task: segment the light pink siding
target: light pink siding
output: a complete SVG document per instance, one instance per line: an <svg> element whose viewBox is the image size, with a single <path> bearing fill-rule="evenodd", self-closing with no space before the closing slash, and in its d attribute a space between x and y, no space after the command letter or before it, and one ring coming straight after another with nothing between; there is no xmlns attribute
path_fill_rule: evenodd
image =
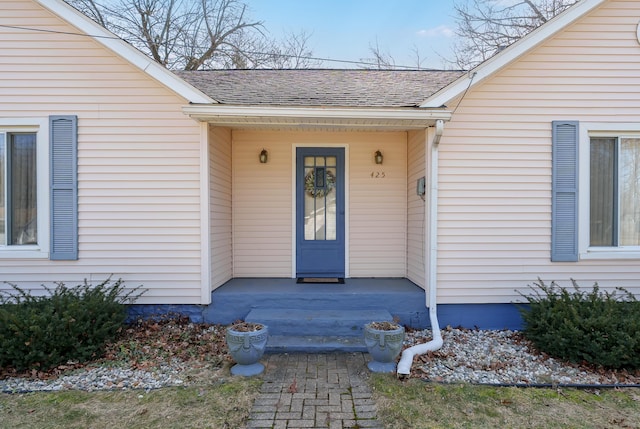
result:
<svg viewBox="0 0 640 429"><path fill-rule="evenodd" d="M291 141L282 134L275 132L251 131L234 131L232 140L233 184L233 263L234 277L291 277L292 269L292 162ZM268 151L268 163L262 165L259 161L259 155L263 148Z"/></svg>
<svg viewBox="0 0 640 429"><path fill-rule="evenodd" d="M407 199L406 191L407 183L407 134L403 132L361 133L353 134L353 143L349 147L350 166L349 203L350 277L406 277L407 221L406 215ZM376 149L384 154L383 165L376 165L373 158Z"/></svg>
<svg viewBox="0 0 640 429"><path fill-rule="evenodd" d="M640 46L636 37L636 30L640 17L640 1L611 1L467 93L446 129L440 145L439 238L439 300L444 303L510 302L519 299L515 289L524 290L539 277L568 284L570 278L576 278L582 286L589 287L596 281L603 286L623 286L639 292L640 265L637 260L584 260L578 263L550 263L551 206L551 121L558 120L629 123L640 123L638 104L640 97Z"/></svg>
<svg viewBox="0 0 640 429"><path fill-rule="evenodd" d="M100 281L110 274L123 278L130 287L142 284L147 291L139 303L199 303L201 298L200 225L200 133L198 124L181 113L185 101L88 37L69 34L58 34L1 27L0 36L0 118L28 118L45 119L51 114L72 114L78 116L79 132L79 261L49 261L45 259L0 259L1 280L35 287L43 283L62 281L73 284L86 278ZM73 33L78 31L32 2L0 0L0 24Z"/></svg>
<svg viewBox="0 0 640 429"><path fill-rule="evenodd" d="M427 134L426 130L414 131L408 133L408 179L407 196L408 200L407 217L407 278L423 288L425 284L425 259L427 252L427 244L425 241L425 229L426 203L417 195L416 190L417 180L426 175L425 168L425 146L427 139Z"/></svg>
<svg viewBox="0 0 640 429"><path fill-rule="evenodd" d="M348 241L348 271L351 277L405 277L406 271L406 132L376 133L340 132L297 132L250 130L239 131L233 130L233 264L235 277L289 277L293 275L294 200L293 191L294 152L296 146L331 146L345 147L349 183L347 191ZM384 155L384 165L378 166L373 162L373 153L380 149ZM269 163L259 164L258 156L263 147L269 152Z"/></svg>

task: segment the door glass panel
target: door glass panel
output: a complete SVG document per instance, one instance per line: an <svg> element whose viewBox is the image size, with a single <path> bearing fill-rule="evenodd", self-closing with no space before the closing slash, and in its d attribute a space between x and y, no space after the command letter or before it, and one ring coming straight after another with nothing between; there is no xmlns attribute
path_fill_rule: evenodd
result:
<svg viewBox="0 0 640 429"><path fill-rule="evenodd" d="M327 174L329 178L333 177L333 185L334 189L327 195L326 200L327 209L325 214L326 216L326 240L336 240L336 224L337 226L336 207L337 207L336 202L337 201L336 196L335 184L337 176L337 172L335 167L331 168L327 168ZM334 161L333 165L335 165L335 157L331 157Z"/></svg>
<svg viewBox="0 0 640 429"><path fill-rule="evenodd" d="M335 156L304 157L304 220L305 224L304 233L305 240L336 240L336 188L337 173Z"/></svg>

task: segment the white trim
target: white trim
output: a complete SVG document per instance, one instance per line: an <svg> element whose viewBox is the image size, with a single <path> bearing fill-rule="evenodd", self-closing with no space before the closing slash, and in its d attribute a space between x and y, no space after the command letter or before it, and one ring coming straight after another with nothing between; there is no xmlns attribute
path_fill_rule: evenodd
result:
<svg viewBox="0 0 640 429"><path fill-rule="evenodd" d="M345 213L344 218L344 229L345 227L344 236L345 260L345 278L350 278L350 204L350 158L349 145L345 143L344 148L344 199L345 197L344 206Z"/></svg>
<svg viewBox="0 0 640 429"><path fill-rule="evenodd" d="M90 36L101 36L92 38L147 74L165 86L192 103L217 103L212 99L151 59L104 28L61 0L34 0L39 4L81 31Z"/></svg>
<svg viewBox="0 0 640 429"><path fill-rule="evenodd" d="M608 137L615 136L617 137L621 134L632 134L636 135L640 134L640 123L623 123L601 122L580 122L580 131L589 136L587 137Z"/></svg>
<svg viewBox="0 0 640 429"><path fill-rule="evenodd" d="M212 274L211 259L211 227L209 171L208 124L202 123L200 126L200 166L200 206L201 252L201 268L200 272L201 292L201 305L207 305L211 303L211 278Z"/></svg>
<svg viewBox="0 0 640 429"><path fill-rule="evenodd" d="M507 65L511 63L594 9L607 0L582 0L577 3L538 28L484 62L431 96L419 106L425 108L437 108L445 105L463 93L470 86L475 86Z"/></svg>
<svg viewBox="0 0 640 429"><path fill-rule="evenodd" d="M640 133L640 124L634 123L580 122L579 129L579 147L578 151L579 173L578 184L580 191L578 195L579 219L578 242L579 260L640 259L640 246L598 247L590 247L589 243L590 207L590 137L624 137L633 134L635 139Z"/></svg>
<svg viewBox="0 0 640 429"><path fill-rule="evenodd" d="M580 253L580 260L611 260L634 259L640 259L640 247L622 247L616 248L596 247L598 248L591 247L586 249L586 251Z"/></svg>
<svg viewBox="0 0 640 429"><path fill-rule="evenodd" d="M297 162L297 147L300 145L294 144L291 147L292 154L291 179L291 208L292 206L291 215L291 248L292 252L291 271L291 278L296 278L297 272L297 236L296 225L297 219L296 194L297 182L296 184L297 176L296 166Z"/></svg>
<svg viewBox="0 0 640 429"><path fill-rule="evenodd" d="M382 129L386 128L421 129L434 125L437 120L449 121L452 112L441 109L400 108L396 109L384 108L353 108L331 107L275 107L212 105L190 105L183 107L183 113L196 120L223 126L288 126L297 127L302 125L317 126L356 127L361 128Z"/></svg>
<svg viewBox="0 0 640 429"><path fill-rule="evenodd" d="M0 246L0 259L45 259L49 258L50 224L49 154L49 118L36 117L32 118L0 118L0 132L36 132L37 194L37 224L38 244L21 246Z"/></svg>
<svg viewBox="0 0 640 429"><path fill-rule="evenodd" d="M345 261L345 278L350 278L349 266L350 262L349 230L350 226L349 219L349 143L332 143L328 144L316 143L294 143L292 146L292 220L291 224L292 226L292 269L291 278L297 277L297 237L296 224L297 220L296 213L296 189L297 148L311 147L324 148L344 148L344 190L345 196L344 206L345 212L344 221L345 235L344 239Z"/></svg>
<svg viewBox="0 0 640 429"><path fill-rule="evenodd" d="M428 172L429 179L427 189L426 205L425 210L429 212L425 218L425 241L429 246L429 250L426 256L425 266L428 291L426 294L426 306L429 308L436 305L437 289L438 251L438 183L439 145L435 143L437 132L442 133L443 129L439 131L435 128L428 128L427 137L425 144L425 172Z"/></svg>

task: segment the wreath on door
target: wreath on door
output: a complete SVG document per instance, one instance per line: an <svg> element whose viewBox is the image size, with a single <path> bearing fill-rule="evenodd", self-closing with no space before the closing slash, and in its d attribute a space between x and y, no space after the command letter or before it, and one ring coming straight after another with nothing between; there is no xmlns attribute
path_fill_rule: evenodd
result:
<svg viewBox="0 0 640 429"><path fill-rule="evenodd" d="M333 189L335 187L336 179L335 175L329 170L325 170L325 187L316 187L315 173L312 169L305 177L305 192L310 196L316 198L322 198L329 194Z"/></svg>

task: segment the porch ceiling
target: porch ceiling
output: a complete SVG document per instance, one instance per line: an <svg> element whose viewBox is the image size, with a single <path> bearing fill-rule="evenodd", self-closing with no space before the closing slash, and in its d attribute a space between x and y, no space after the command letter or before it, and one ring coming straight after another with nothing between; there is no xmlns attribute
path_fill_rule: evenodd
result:
<svg viewBox="0 0 640 429"><path fill-rule="evenodd" d="M324 107L281 107L213 105L198 105L192 104L183 108L183 113L198 121L205 122L215 125L235 128L316 129L320 128L362 130L381 130L392 131L418 129L423 129L434 125L437 120L449 121L452 112L443 109L405 108L346 108Z"/></svg>

